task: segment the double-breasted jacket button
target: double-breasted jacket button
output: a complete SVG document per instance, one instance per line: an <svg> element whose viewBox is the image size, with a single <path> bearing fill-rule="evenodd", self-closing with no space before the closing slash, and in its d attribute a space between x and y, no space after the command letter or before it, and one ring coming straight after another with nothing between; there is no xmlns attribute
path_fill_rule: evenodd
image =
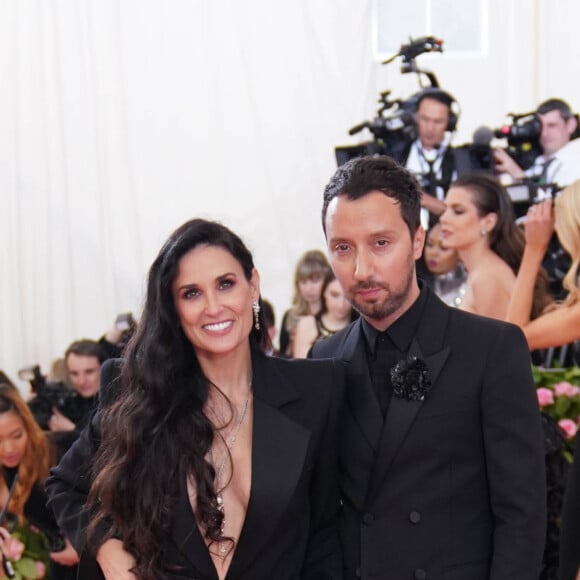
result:
<svg viewBox="0 0 580 580"><path fill-rule="evenodd" d="M373 523L374 521L374 515L370 513L365 513L363 516L363 523L369 525Z"/></svg>
<svg viewBox="0 0 580 580"><path fill-rule="evenodd" d="M421 522L421 514L417 511L411 511L409 515L409 521L413 524L417 524Z"/></svg>
<svg viewBox="0 0 580 580"><path fill-rule="evenodd" d="M421 569L417 569L414 573L414 579L417 580L426 580L427 578L427 574L425 570Z"/></svg>

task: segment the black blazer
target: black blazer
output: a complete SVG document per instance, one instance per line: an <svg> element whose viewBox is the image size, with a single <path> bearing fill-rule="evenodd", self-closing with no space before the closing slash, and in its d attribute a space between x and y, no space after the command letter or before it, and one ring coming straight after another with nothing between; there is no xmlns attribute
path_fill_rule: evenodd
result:
<svg viewBox="0 0 580 580"><path fill-rule="evenodd" d="M531 373L529 352L521 331L515 326L451 309L425 288L428 294L423 319L409 351L427 362L433 387L422 403L393 398L384 422L369 375L361 321L313 346L313 357L337 357L347 363L347 392L343 422L340 465L343 508L340 530L344 554L345 578L381 579L478 580L537 580L545 539L546 495L543 439L540 415Z"/></svg>
<svg viewBox="0 0 580 580"><path fill-rule="evenodd" d="M338 443L337 433L343 390L342 366L329 361L292 361L267 357L261 353L253 352L254 420L253 429L251 494L244 526L227 576L228 580L342 579L340 550L336 525L339 507L337 467ZM98 412L79 440L51 473L47 486L50 502L61 527L79 551L84 552L78 577L84 580L103 578L98 567L85 548L86 515L81 511L90 487L87 467L99 441ZM183 566L183 572L167 576L174 580L194 579L217 580L217 574L197 526L187 495L184 481L183 490L173 514L171 534L165 549L172 563ZM107 363L102 370L102 385L111 385L119 366ZM101 406L111 398L102 393Z"/></svg>

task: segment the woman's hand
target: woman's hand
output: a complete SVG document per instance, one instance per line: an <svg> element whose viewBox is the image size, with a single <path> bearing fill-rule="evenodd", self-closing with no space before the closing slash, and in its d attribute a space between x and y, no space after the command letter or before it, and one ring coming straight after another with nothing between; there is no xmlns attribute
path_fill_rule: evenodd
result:
<svg viewBox="0 0 580 580"><path fill-rule="evenodd" d="M535 250L544 254L547 249L554 230L554 223L553 206L551 198L540 203L532 205L528 210L524 227L525 229L526 247Z"/></svg>
<svg viewBox="0 0 580 580"><path fill-rule="evenodd" d="M2 553L2 556L11 560L18 560L21 558L25 548L24 544L20 541L12 536L4 527L0 527L0 549Z"/></svg>
<svg viewBox="0 0 580 580"><path fill-rule="evenodd" d="M73 566L79 562L79 558L78 554L68 539L65 538L65 547L63 550L56 552L52 552L49 554L51 559L56 562L64 566Z"/></svg>
<svg viewBox="0 0 580 580"><path fill-rule="evenodd" d="M121 541L116 539L109 539L102 544L97 553L97 561L101 568L106 580L137 580L137 577L130 571L136 564L134 557L125 550Z"/></svg>

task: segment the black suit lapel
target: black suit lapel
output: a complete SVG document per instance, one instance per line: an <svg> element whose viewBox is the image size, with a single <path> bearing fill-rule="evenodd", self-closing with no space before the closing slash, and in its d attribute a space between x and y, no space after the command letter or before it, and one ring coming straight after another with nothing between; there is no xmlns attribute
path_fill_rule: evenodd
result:
<svg viewBox="0 0 580 580"><path fill-rule="evenodd" d="M254 391L253 410L252 479L249 503L244 525L227 576L228 580L238 578L268 545L268 541L280 521L302 473L310 439L310 431L288 417L280 408L300 398L298 393L280 372L275 360L256 353L253 362L253 385ZM204 578L218 578L209 553L195 522L186 489L183 489L176 510L172 533L173 541L181 553L189 562L192 570Z"/></svg>
<svg viewBox="0 0 580 580"><path fill-rule="evenodd" d="M370 506L379 494L380 488L397 454L409 432L423 404L433 393L429 393L424 401L410 401L393 396L388 409L381 436L377 458L367 494L366 503ZM432 383L431 390L435 390L438 377L449 355L449 347L442 346L447 320L448 312L443 304L436 297L429 295L424 315L425 321L421 323L418 335L414 338L408 353L424 360L429 370L429 377ZM433 353L427 356L423 356L423 351ZM420 343L424 345L421 349Z"/></svg>
<svg viewBox="0 0 580 580"><path fill-rule="evenodd" d="M172 530L172 540L177 549L188 562L188 573L191 572L204 578L218 578L217 574L206 545L199 530L196 522L188 495L186 483L182 482L180 495L176 506L174 510L175 515Z"/></svg>
<svg viewBox="0 0 580 580"><path fill-rule="evenodd" d="M237 578L259 556L261 551L268 548L268 542L280 522L301 476L310 440L310 432L304 427L294 421L280 410L282 406L300 397L279 371L273 359L268 359L254 360L254 414L252 464L252 487L246 518L238 545L227 578Z"/></svg>
<svg viewBox="0 0 580 580"><path fill-rule="evenodd" d="M373 450L377 450L384 419L371 380L362 330L362 319L357 322L352 331L346 339L342 358L347 363L347 405L352 412L362 432Z"/></svg>

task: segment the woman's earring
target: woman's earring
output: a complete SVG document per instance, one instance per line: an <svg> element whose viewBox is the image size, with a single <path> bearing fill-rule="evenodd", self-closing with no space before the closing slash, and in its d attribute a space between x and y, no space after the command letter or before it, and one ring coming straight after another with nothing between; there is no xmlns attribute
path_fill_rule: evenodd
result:
<svg viewBox="0 0 580 580"><path fill-rule="evenodd" d="M259 316L260 310L260 305L258 301L257 301L253 303L252 308L254 316L254 325L256 330L259 330L260 328Z"/></svg>
<svg viewBox="0 0 580 580"><path fill-rule="evenodd" d="M487 233L487 229L483 228L481 228L480 232L482 236L486 236L488 232Z"/></svg>

